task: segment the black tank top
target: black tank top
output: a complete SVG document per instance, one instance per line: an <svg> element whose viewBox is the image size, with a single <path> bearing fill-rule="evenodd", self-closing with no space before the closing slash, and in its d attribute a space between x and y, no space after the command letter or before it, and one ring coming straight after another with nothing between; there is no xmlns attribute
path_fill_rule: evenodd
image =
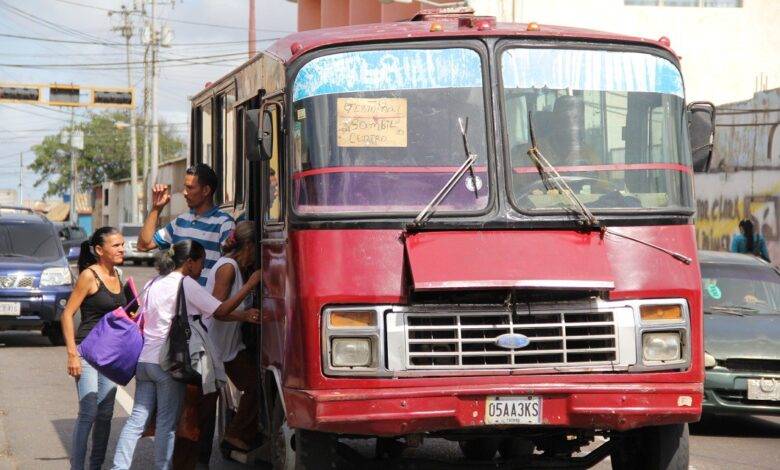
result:
<svg viewBox="0 0 780 470"><path fill-rule="evenodd" d="M80 308L81 314L81 322L76 333L76 343L78 344L85 338L104 315L118 308L127 304L126 296L124 289L120 289L120 292L116 294L109 291L95 271L91 268L86 268L92 271L99 285L98 290L93 294L87 297L83 300Z"/></svg>

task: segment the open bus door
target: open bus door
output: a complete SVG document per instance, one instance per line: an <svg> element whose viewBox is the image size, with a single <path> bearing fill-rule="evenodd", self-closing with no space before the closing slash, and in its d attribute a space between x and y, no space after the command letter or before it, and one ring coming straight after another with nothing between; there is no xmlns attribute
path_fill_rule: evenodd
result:
<svg viewBox="0 0 780 470"><path fill-rule="evenodd" d="M264 247L284 241L284 237L269 237L269 226L278 227L281 217L279 190L281 134L279 130L282 116L281 93L263 96L260 108L246 109L243 113L243 130L245 154L248 161L248 176L247 219L256 222L257 246L255 257L255 266L265 274ZM266 398L274 395L273 390L264 390L271 385L265 379L265 371L262 363L263 339L263 325L254 325L252 333L254 356L257 361L259 402L260 424L262 431L266 438L258 457L269 461L268 437L272 424L272 409ZM265 276L255 292L253 307L264 310L267 288ZM243 461L256 460L254 456L238 459Z"/></svg>

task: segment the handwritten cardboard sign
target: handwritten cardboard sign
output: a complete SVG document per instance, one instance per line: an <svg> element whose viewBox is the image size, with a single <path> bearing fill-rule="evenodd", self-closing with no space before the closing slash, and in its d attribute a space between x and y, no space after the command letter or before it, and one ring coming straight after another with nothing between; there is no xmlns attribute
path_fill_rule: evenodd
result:
<svg viewBox="0 0 780 470"><path fill-rule="evenodd" d="M337 143L339 147L407 147L407 100L403 98L337 98Z"/></svg>

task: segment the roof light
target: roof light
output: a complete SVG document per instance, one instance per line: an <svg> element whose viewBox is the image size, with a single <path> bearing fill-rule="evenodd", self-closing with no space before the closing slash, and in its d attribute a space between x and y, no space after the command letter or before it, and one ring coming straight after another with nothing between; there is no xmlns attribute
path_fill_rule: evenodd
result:
<svg viewBox="0 0 780 470"><path fill-rule="evenodd" d="M430 32L439 32L443 31L443 25L437 22L432 22L430 28Z"/></svg>
<svg viewBox="0 0 780 470"><path fill-rule="evenodd" d="M525 29L528 31L540 31L540 27L538 23L534 22L531 22L527 24L527 28Z"/></svg>
<svg viewBox="0 0 780 470"><path fill-rule="evenodd" d="M671 43L669 38L665 36L663 36L659 38L658 41L661 45L668 47L670 47Z"/></svg>

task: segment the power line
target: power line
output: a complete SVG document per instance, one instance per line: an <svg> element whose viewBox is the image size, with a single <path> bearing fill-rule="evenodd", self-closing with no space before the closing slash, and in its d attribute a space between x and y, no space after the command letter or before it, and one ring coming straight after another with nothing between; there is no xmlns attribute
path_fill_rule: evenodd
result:
<svg viewBox="0 0 780 470"><path fill-rule="evenodd" d="M164 21L176 23L210 27L219 28L239 30L247 30L247 27L200 22L185 20L166 18ZM58 2L85 8L89 8L107 12L110 11L109 9L88 4L81 3L70 0L54 0ZM261 31L281 33L291 33L295 31L272 29L255 28L256 30ZM242 41L242 43L246 43L246 41Z"/></svg>
<svg viewBox="0 0 780 470"><path fill-rule="evenodd" d="M4 33L0 33L0 37L4 37L35 41L60 43L73 44L100 45L107 45L103 42L71 40L59 38L39 37ZM177 43L171 45L171 47L198 46L210 46L234 44L246 44L248 40L243 40L239 41L205 42ZM272 37L256 39L255 42L263 42L272 41L282 38L279 36ZM142 45L130 45L133 47L146 47Z"/></svg>
<svg viewBox="0 0 780 470"><path fill-rule="evenodd" d="M89 63L47 64L26 64L0 63L1 67L26 68L58 68L65 67L69 68L110 67L119 67L124 68L128 65L144 65L143 61L138 62L101 62ZM237 58L237 56L242 56L246 54L245 52L236 52L238 53L221 54L202 56L161 59L156 62L161 63L180 62L184 61L222 58L222 61L228 60L228 58Z"/></svg>

